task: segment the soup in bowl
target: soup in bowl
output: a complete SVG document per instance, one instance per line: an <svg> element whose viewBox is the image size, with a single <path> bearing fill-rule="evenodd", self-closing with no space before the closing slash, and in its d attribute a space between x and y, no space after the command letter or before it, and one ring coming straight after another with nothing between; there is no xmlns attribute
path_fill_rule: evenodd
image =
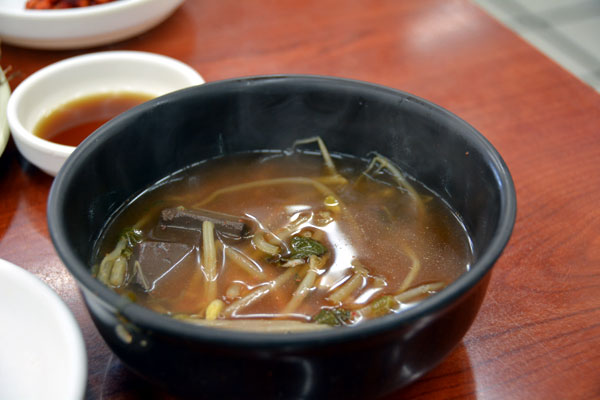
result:
<svg viewBox="0 0 600 400"><path fill-rule="evenodd" d="M382 395L411 382L438 364L459 342L474 319L482 301L493 265L508 241L515 219L515 194L509 172L495 149L467 123L437 106L407 93L371 84L335 78L308 76L251 77L216 82L166 95L134 109L105 124L79 146L61 170L52 187L48 210L49 230L58 253L79 284L95 324L113 351L133 370L174 394L196 396L215 394L225 397L254 396L281 398L313 397L346 398Z"/></svg>

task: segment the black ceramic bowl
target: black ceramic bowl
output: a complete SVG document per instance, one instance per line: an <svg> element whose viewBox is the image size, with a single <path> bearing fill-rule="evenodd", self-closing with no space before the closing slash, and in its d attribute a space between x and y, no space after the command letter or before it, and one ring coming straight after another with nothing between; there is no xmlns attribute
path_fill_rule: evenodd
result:
<svg viewBox="0 0 600 400"><path fill-rule="evenodd" d="M418 378L442 361L460 341L476 316L490 278L491 269L509 239L515 219L516 203L512 178L498 153L482 135L458 117L427 101L399 91L367 83L334 78L305 76L275 76L236 79L206 84L163 96L129 111L102 126L73 153L55 179L48 202L48 220L51 237L61 259L78 282L97 328L116 355L133 370L173 393L207 398L372 398L394 390ZM474 243L475 259L471 269L442 292L397 315L389 315L355 327L286 335L235 332L194 326L165 317L125 300L93 278L89 273L94 245L111 214L127 199L167 175L200 160L225 154L260 149L284 149L296 138L321 135L331 151L362 156L374 150L392 159L398 166L439 194L461 215Z"/></svg>

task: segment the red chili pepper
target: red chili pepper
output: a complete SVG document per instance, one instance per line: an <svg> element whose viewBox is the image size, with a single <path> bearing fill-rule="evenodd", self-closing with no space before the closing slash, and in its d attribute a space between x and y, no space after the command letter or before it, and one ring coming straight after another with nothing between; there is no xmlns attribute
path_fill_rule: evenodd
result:
<svg viewBox="0 0 600 400"><path fill-rule="evenodd" d="M69 8L82 7L106 3L111 2L116 0L27 0L25 9L62 9Z"/></svg>

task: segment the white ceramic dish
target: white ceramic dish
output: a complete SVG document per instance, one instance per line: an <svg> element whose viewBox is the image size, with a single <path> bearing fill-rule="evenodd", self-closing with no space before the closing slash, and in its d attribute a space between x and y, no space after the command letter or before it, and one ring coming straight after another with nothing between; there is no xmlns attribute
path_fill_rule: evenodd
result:
<svg viewBox="0 0 600 400"><path fill-rule="evenodd" d="M18 46L45 49L66 49L81 48L102 45L129 38L148 30L159 24L172 14L181 4L184 0L117 0L113 2L94 6L57 10L25 10L26 0L0 0L0 36L4 42Z"/></svg>
<svg viewBox="0 0 600 400"><path fill-rule="evenodd" d="M3 72L0 66L0 155L2 155L7 143L9 136L9 131L8 124L6 116L6 110L7 104L10 94L10 90L9 85Z"/></svg>
<svg viewBox="0 0 600 400"><path fill-rule="evenodd" d="M84 396L87 379L87 360L84 343L79 326L68 308L56 293L39 279L25 270L0 258L0 399L82 400Z"/></svg>
<svg viewBox="0 0 600 400"><path fill-rule="evenodd" d="M13 92L8 101L7 112L8 123L17 148L26 159L47 173L54 176L75 147L56 144L36 136L32 132L38 121L61 105L78 98L93 94L128 91L158 96L183 88L203 83L203 78L193 69L184 63L168 57L150 53L130 51L92 53L67 59L41 69L24 80Z"/></svg>

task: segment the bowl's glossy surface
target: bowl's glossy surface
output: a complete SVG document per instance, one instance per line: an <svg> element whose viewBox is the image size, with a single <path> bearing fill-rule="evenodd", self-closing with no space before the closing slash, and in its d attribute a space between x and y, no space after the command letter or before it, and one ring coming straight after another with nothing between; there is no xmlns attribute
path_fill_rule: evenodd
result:
<svg viewBox="0 0 600 400"><path fill-rule="evenodd" d="M482 302L493 265L510 237L517 207L513 184L504 162L490 144L469 125L452 114L424 100L402 92L370 84L334 78L302 76L252 77L211 83L173 93L147 103L108 122L76 149L54 181L48 204L49 229L57 251L78 282L97 327L114 352L135 371L175 393L198 396L282 398L366 398L387 393L413 381L437 365L457 345L473 321ZM331 151L363 156L372 150L381 153L443 197L461 215L472 237L475 253L472 269L443 291L399 315L389 315L352 328L289 335L257 334L201 328L176 321L130 303L94 279L89 272L94 243L110 215L127 199L163 177L196 161L229 153L259 149L286 149L295 138L321 135Z"/></svg>
<svg viewBox="0 0 600 400"><path fill-rule="evenodd" d="M17 87L9 99L7 107L7 118L14 141L22 155L30 162L51 175L55 175L75 147L59 144L41 138L32 133L39 120L64 104L79 98L95 94L126 91L146 94L150 96L158 96L183 88L203 83L203 79L192 67L172 58L152 53L133 51L107 51L87 54L66 59L50 65L32 74Z"/></svg>

